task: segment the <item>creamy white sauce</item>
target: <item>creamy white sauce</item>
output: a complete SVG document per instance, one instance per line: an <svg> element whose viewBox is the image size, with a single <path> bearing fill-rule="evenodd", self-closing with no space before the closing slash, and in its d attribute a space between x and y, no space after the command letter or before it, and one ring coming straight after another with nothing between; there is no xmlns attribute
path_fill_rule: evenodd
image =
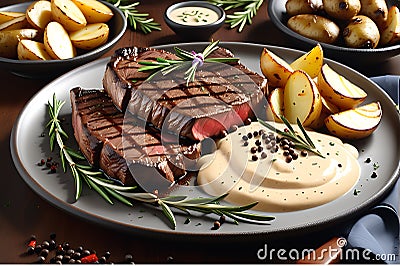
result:
<svg viewBox="0 0 400 266"><path fill-rule="evenodd" d="M168 16L171 20L179 24L195 26L204 25L210 24L216 22L219 18L218 13L211 9L203 7L193 6L183 7L177 8L171 11Z"/></svg>
<svg viewBox="0 0 400 266"><path fill-rule="evenodd" d="M357 159L358 155L357 149L353 146L346 144L336 137L308 131L310 137L319 151L323 154L325 159L310 152L305 156L300 156L300 150L295 150L299 154L298 159L286 163L282 148L276 153L266 152L267 158L260 158L260 152L255 153L259 158L255 161L251 158L254 154L249 151L254 145L255 140L259 139L262 143L264 153L266 145L259 136L248 141L249 145L245 146L241 136L261 129L268 130L257 122L242 128L217 141L217 149L214 153L198 160L201 167L197 179L198 184L209 194L217 196L229 192L226 201L237 204L246 204L256 201L260 202L253 209L272 212L282 212L306 209L327 203L339 197L352 189L360 177L360 166ZM283 125L275 122L274 126L283 129Z"/></svg>

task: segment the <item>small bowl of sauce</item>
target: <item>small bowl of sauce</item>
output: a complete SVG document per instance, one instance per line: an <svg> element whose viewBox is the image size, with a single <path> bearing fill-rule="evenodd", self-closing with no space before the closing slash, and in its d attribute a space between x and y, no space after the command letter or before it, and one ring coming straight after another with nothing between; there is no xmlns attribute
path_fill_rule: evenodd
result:
<svg viewBox="0 0 400 266"><path fill-rule="evenodd" d="M226 15L223 9L210 3L203 1L187 1L174 4L168 7L164 15L164 18L167 24L173 31L184 39L197 40L205 40L207 39L224 24Z"/></svg>

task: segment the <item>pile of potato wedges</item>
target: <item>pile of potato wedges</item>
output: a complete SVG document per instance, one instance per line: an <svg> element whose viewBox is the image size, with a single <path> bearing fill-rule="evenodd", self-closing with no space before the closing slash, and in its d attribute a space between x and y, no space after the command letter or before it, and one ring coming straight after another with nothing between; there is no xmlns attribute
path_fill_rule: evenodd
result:
<svg viewBox="0 0 400 266"><path fill-rule="evenodd" d="M39 0L34 2L27 8L26 12L10 12L8 11L0 12L0 57L24 60L56 60L72 58L78 54L77 49L83 51L90 50L100 46L108 41L109 29L107 23L114 15L111 9L104 4L96 0Z"/></svg>
<svg viewBox="0 0 400 266"><path fill-rule="evenodd" d="M370 49L388 46L395 44L400 43L400 14L399 10L395 5L388 7L386 0L287 0L286 5L286 12L289 17L287 23L288 27L299 34L319 42L354 48L361 48Z"/></svg>
<svg viewBox="0 0 400 266"><path fill-rule="evenodd" d="M260 69L268 81L269 91L267 97L269 105L267 109L267 118L276 122L282 122L281 117L283 116L291 123L295 124L298 118L303 126L317 130L325 127L331 134L343 139L360 139L371 135L379 125L382 117L381 105L378 101L364 104L367 94L364 90L333 69L324 61L323 50L319 43L314 48L290 63L286 61L266 48L263 49L260 59Z"/></svg>

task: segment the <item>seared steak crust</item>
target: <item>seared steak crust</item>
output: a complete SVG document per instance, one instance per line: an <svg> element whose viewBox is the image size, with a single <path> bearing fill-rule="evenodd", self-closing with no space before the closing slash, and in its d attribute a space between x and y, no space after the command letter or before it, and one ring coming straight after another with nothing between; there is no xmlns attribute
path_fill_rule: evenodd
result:
<svg viewBox="0 0 400 266"><path fill-rule="evenodd" d="M264 93L267 89L267 83L265 79L238 62L230 67L225 64L211 64L197 71L196 80L187 86L183 81L183 74L179 73L165 76L159 75L151 80L145 82L149 73L137 71L141 66L138 61L154 61L158 58L171 59L178 59L175 55L165 51L156 49L132 47L133 48L122 48L116 51L107 66L103 81L103 86L117 107L122 110L126 110L138 117L152 124L159 129L171 131L181 136L196 140L217 136L234 125L238 125L248 118L253 117L255 112L263 106ZM234 57L228 49L219 48L209 57Z"/></svg>
<svg viewBox="0 0 400 266"><path fill-rule="evenodd" d="M134 184L136 183L129 169L132 165L137 168L140 173L145 173L148 168L156 169L164 178L171 182L184 175L187 168L184 161L185 156L191 159L196 159L199 155L200 144L191 143L178 144L166 141L161 141L161 137L160 132L133 117L126 116L117 109L108 95L103 90L86 90L79 88L75 88L70 91L70 95L72 108L72 121L74 130L74 134L80 149L87 159L90 164L101 169L109 176L117 179L126 184ZM154 177L146 176L150 179Z"/></svg>

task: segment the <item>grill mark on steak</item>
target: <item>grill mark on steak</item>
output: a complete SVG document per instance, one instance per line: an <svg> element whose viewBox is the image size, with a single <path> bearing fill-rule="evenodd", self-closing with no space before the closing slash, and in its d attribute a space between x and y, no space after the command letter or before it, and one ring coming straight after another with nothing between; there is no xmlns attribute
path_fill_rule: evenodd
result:
<svg viewBox="0 0 400 266"><path fill-rule="evenodd" d="M173 72L167 76L158 75L149 81L145 81L149 74L148 72L139 72L139 61L154 61L159 57L167 59L177 59L176 55L159 49L131 47L133 48L121 48L115 52L107 66L103 81L103 86L112 99L116 106L122 110L127 110L136 116L152 124L157 128L164 131L172 131L181 136L197 140L218 135L232 126L242 124L245 119L252 117L266 105L264 95L267 90L267 84L266 79L239 63L233 64L229 67L225 64L210 64L197 70L196 75L196 81L186 86L183 80L184 73ZM219 48L208 57L234 57L228 49ZM212 123L212 131L204 130L201 125Z"/></svg>
<svg viewBox="0 0 400 266"><path fill-rule="evenodd" d="M112 103L111 99L104 91L96 90L86 90L79 88L75 88L70 91L72 110L72 122L74 130L74 135L82 152L90 164L101 169L109 176L129 185L137 183L128 167L128 162L141 173L147 173L152 175L143 175L143 179L147 179L155 189L160 185L154 175L158 173L170 182L174 182L177 178L185 174L186 165L183 159L185 155L191 159L198 158L200 151L200 145L192 143L177 144L166 141L162 142L160 132L150 127L143 127L141 122L134 118L126 118Z"/></svg>

